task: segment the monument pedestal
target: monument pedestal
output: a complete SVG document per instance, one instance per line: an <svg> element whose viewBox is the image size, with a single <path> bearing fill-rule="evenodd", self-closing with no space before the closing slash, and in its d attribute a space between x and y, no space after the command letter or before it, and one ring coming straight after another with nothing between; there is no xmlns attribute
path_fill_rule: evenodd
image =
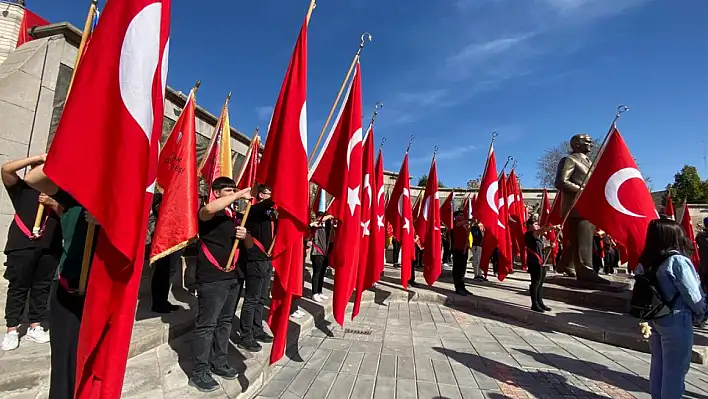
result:
<svg viewBox="0 0 708 399"><path fill-rule="evenodd" d="M560 275L548 277L545 281L543 288L543 294L544 298L563 302L574 305L605 311L621 313L627 313L631 294L632 283L624 277L616 278L609 276L610 284L596 284L584 281L580 281L575 278Z"/></svg>

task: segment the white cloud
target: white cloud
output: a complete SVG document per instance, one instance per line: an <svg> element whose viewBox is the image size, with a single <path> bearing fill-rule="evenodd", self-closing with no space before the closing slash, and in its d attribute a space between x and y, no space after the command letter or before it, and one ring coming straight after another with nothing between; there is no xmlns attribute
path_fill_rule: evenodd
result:
<svg viewBox="0 0 708 399"><path fill-rule="evenodd" d="M495 56L500 55L513 50L535 35L535 33L525 33L516 36L502 37L483 42L474 43L468 44L448 58L448 62L456 63L460 62L479 61Z"/></svg>
<svg viewBox="0 0 708 399"><path fill-rule="evenodd" d="M256 108L256 112L260 121L269 121L272 115L274 107L272 106L261 106Z"/></svg>
<svg viewBox="0 0 708 399"><path fill-rule="evenodd" d="M455 159L459 158L463 156L469 152L474 150L478 147L471 145L466 145L452 148L444 150L439 150L436 156L436 160L441 161ZM422 163L429 163L431 160L431 156L429 153L428 155L417 157L411 157L410 162L415 164Z"/></svg>

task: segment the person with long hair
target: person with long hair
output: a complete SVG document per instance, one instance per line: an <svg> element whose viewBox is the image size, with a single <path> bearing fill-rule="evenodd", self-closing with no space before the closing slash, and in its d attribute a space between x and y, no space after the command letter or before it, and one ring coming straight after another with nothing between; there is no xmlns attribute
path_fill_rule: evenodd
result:
<svg viewBox="0 0 708 399"><path fill-rule="evenodd" d="M685 256L688 242L680 225L671 219L657 219L650 222L647 232L644 249L639 259L640 264L634 272L638 274L655 274L661 295L672 310L667 316L651 320L652 333L651 343L650 391L653 399L682 399L685 388L684 380L690 366L693 342L693 326L704 321L706 310L704 295L700 287L700 279L689 258Z"/></svg>

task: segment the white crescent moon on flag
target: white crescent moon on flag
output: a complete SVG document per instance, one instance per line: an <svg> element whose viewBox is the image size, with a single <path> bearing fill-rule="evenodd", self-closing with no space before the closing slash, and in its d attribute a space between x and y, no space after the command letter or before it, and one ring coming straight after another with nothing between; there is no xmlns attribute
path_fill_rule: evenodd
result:
<svg viewBox="0 0 708 399"><path fill-rule="evenodd" d="M406 196L410 198L409 190L406 188L404 188L403 191L402 195L399 197L398 206L398 211L400 216L403 216L403 200L404 196Z"/></svg>
<svg viewBox="0 0 708 399"><path fill-rule="evenodd" d="M515 202L515 198L514 194L512 194L508 196L507 201L507 206L510 207Z"/></svg>
<svg viewBox="0 0 708 399"><path fill-rule="evenodd" d="M302 107L299 120L299 124L300 136L304 151L307 152L307 101L305 100ZM270 121L268 129L270 131ZM271 117L271 123L272 121L272 115Z"/></svg>
<svg viewBox="0 0 708 399"><path fill-rule="evenodd" d="M379 189L377 196L377 202L380 203L385 193L385 190L383 184Z"/></svg>
<svg viewBox="0 0 708 399"><path fill-rule="evenodd" d="M366 191L368 195L368 199L369 207L371 206L372 200L372 188L370 182L370 174L366 174L364 178L364 188Z"/></svg>
<svg viewBox="0 0 708 399"><path fill-rule="evenodd" d="M119 88L121 97L127 110L143 131L149 141L152 135L154 117L152 88L160 57L160 35L162 11L161 3L155 2L144 7L131 21L126 31L122 44L119 63ZM162 83L163 76L159 76Z"/></svg>
<svg viewBox="0 0 708 399"><path fill-rule="evenodd" d="M360 128L355 131L348 144L347 153L347 164L349 170L350 160L351 154L356 145L362 143L362 128Z"/></svg>
<svg viewBox="0 0 708 399"><path fill-rule="evenodd" d="M498 183L499 182L496 181L492 182L487 190L486 195L486 199L488 204L493 211L494 211L498 216L499 212L496 202L495 204L495 197L497 193L498 189Z"/></svg>
<svg viewBox="0 0 708 399"><path fill-rule="evenodd" d="M170 38L167 39L166 45L163 51L162 60L161 73L162 93L162 97L164 100L166 87L167 79L169 62L169 56Z"/></svg>
<svg viewBox="0 0 708 399"><path fill-rule="evenodd" d="M644 181L642 176L639 170L635 168L624 168L611 175L605 185L605 198L612 207L619 212L629 216L640 218L645 218L645 216L634 213L628 210L621 202L618 196L618 192L621 186L626 182L632 179L639 179Z"/></svg>
<svg viewBox="0 0 708 399"><path fill-rule="evenodd" d="M428 218L429 206L431 197L426 197L424 204L423 213L424 220L426 220L427 222Z"/></svg>

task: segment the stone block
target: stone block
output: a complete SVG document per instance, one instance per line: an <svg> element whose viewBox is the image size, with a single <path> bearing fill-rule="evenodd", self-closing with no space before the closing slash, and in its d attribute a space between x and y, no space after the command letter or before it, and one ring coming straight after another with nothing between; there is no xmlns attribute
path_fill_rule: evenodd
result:
<svg viewBox="0 0 708 399"><path fill-rule="evenodd" d="M318 375L314 381L310 388L304 397L306 399L325 399L327 396L337 376L337 372L331 372L322 370Z"/></svg>
<svg viewBox="0 0 708 399"><path fill-rule="evenodd" d="M389 377L384 377L379 375L376 380L376 384L374 392L374 399L394 399L396 392L396 379Z"/></svg>
<svg viewBox="0 0 708 399"><path fill-rule="evenodd" d="M333 399L338 399L349 398L351 394L353 389L357 378L356 375L344 374L339 374L336 379L327 397Z"/></svg>
<svg viewBox="0 0 708 399"><path fill-rule="evenodd" d="M412 379L398 379L396 382L396 399L417 399L417 390L416 381Z"/></svg>
<svg viewBox="0 0 708 399"><path fill-rule="evenodd" d="M39 94L39 99L34 117L34 126L32 131L30 147L30 155L40 154L47 152L47 146L50 127L52 119L53 110L54 90L42 87Z"/></svg>
<svg viewBox="0 0 708 399"><path fill-rule="evenodd" d="M292 383L288 386L287 390L291 393L299 396L300 397L304 396L308 390L315 379L318 373L316 370L302 369L295 378Z"/></svg>
<svg viewBox="0 0 708 399"><path fill-rule="evenodd" d="M25 109L34 111L40 86L40 77L34 76L22 70L18 70L13 73L4 79L0 80L0 98L4 101Z"/></svg>
<svg viewBox="0 0 708 399"><path fill-rule="evenodd" d="M351 398L371 398L374 392L375 378L374 376L360 374L357 378L352 391ZM338 399L337 397L332 399Z"/></svg>
<svg viewBox="0 0 708 399"><path fill-rule="evenodd" d="M27 145L29 140L34 113L34 103L31 108L23 108L13 103L4 100L4 92L0 90L0 121L2 121L3 126L0 132L0 138L17 143ZM0 142L3 145L1 150L4 155L7 152L5 143ZM17 154L7 154L13 158L18 158ZM26 156L26 146L25 151L19 156L22 157ZM34 101L36 101L36 91Z"/></svg>
<svg viewBox="0 0 708 399"><path fill-rule="evenodd" d="M418 381L417 384L418 397L422 399L425 398L440 398L439 393L438 386L434 382L430 382Z"/></svg>

